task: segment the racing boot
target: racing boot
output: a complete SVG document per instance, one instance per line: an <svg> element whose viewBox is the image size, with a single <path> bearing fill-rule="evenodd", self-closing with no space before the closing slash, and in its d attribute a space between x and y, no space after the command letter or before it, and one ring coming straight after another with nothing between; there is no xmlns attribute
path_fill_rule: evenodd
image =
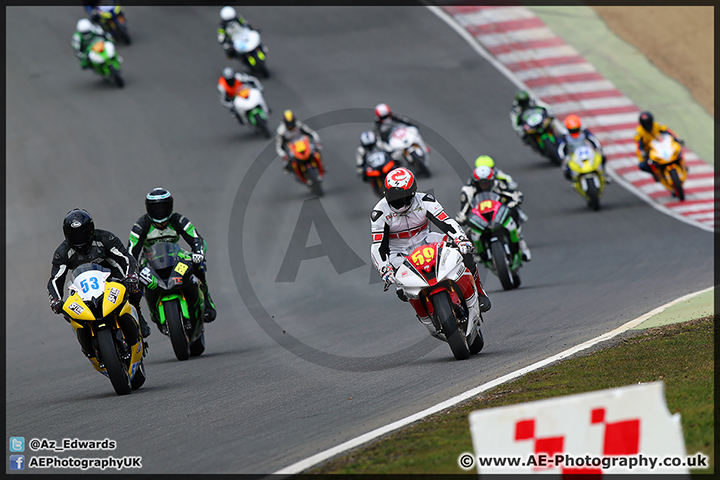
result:
<svg viewBox="0 0 720 480"><path fill-rule="evenodd" d="M518 245L522 254L522 258L524 262L531 262L532 256L530 250L525 241L523 237L522 231L522 227L518 227L517 232L519 239Z"/></svg>
<svg viewBox="0 0 720 480"><path fill-rule="evenodd" d="M137 305L136 310L138 314L138 318L140 325L141 334L143 338L148 338L151 334L151 329L145 320L140 309L139 305Z"/></svg>
<svg viewBox="0 0 720 480"><path fill-rule="evenodd" d="M489 311L491 307L491 303L489 298L483 287L479 277L478 269L476 268L473 275L478 293L478 303L481 314Z"/></svg>
<svg viewBox="0 0 720 480"><path fill-rule="evenodd" d="M216 316L216 309L214 308L214 304L208 290L207 283L203 282L201 285L201 287L205 301L204 306L204 322L209 323L215 320Z"/></svg>
<svg viewBox="0 0 720 480"><path fill-rule="evenodd" d="M292 164L289 160L285 160L283 166L283 173L288 174L292 173L293 171Z"/></svg>
<svg viewBox="0 0 720 480"><path fill-rule="evenodd" d="M478 302L479 308L481 313L484 313L491 309L491 304L490 300L485 291L479 278L479 272L476 264L472 261L472 268L468 267L470 270L473 276L478 293Z"/></svg>

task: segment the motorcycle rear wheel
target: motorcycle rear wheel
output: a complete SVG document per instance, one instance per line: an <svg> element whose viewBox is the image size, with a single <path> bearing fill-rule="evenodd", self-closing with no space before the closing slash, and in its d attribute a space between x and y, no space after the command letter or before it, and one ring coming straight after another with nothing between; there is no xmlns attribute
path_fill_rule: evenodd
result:
<svg viewBox="0 0 720 480"><path fill-rule="evenodd" d="M131 381L131 385L133 390L139 389L145 382L146 378L143 361L141 361L135 374Z"/></svg>
<svg viewBox="0 0 720 480"><path fill-rule="evenodd" d="M440 324L446 339L456 360L463 360L470 357L470 348L467 343L467 340L464 334L458 327L456 319L451 306L451 301L447 292L440 292L431 297L435 315Z"/></svg>
<svg viewBox="0 0 720 480"><path fill-rule="evenodd" d="M675 195L680 201L684 201L685 197L684 190L678 174L677 170L674 169L670 171L670 178L674 189Z"/></svg>
<svg viewBox="0 0 720 480"><path fill-rule="evenodd" d="M515 286L511 274L510 266L503 246L499 241L496 241L491 244L490 249L492 254L496 272L499 279L504 290L512 290Z"/></svg>
<svg viewBox="0 0 720 480"><path fill-rule="evenodd" d="M190 348L187 336L184 327L182 319L181 308L177 300L172 300L164 302L163 306L173 348L176 358L181 361L189 359L190 354Z"/></svg>
<svg viewBox="0 0 720 480"><path fill-rule="evenodd" d="M200 356L204 352L205 348L205 344L204 333L190 345L190 356Z"/></svg>
<svg viewBox="0 0 720 480"><path fill-rule="evenodd" d="M483 349L484 345L484 339L480 328L478 324L477 329L477 335L474 341L470 344L469 349L471 354L477 354Z"/></svg>
<svg viewBox="0 0 720 480"><path fill-rule="evenodd" d="M109 329L100 329L97 333L98 348L101 359L115 392L119 395L129 394L132 390L130 379L126 369L119 357L114 338L114 332Z"/></svg>

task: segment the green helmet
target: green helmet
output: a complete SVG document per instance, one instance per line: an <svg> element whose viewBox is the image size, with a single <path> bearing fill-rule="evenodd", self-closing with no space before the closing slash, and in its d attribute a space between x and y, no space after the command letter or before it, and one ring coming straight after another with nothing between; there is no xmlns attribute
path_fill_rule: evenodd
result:
<svg viewBox="0 0 720 480"><path fill-rule="evenodd" d="M494 161L490 156L484 155L480 155L475 161L475 168L482 166L487 166L491 168L494 168Z"/></svg>
<svg viewBox="0 0 720 480"><path fill-rule="evenodd" d="M521 106L525 106L529 104L530 98L528 92L524 90L521 90L516 93L515 97L515 101Z"/></svg>

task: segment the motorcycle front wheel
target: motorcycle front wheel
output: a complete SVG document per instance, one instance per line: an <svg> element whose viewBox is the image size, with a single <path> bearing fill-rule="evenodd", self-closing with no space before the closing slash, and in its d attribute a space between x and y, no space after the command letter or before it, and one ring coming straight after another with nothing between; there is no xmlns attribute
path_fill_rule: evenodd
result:
<svg viewBox="0 0 720 480"><path fill-rule="evenodd" d="M120 74L120 73L116 68L111 65L108 66L110 72L110 76L111 76L113 80L119 88L123 88L124 86L124 81Z"/></svg>
<svg viewBox="0 0 720 480"><path fill-rule="evenodd" d="M501 242L496 241L491 244L491 251L496 272L499 279L504 290L510 290L514 288L514 283L512 279L510 266L503 246Z"/></svg>
<svg viewBox="0 0 720 480"><path fill-rule="evenodd" d="M600 209L600 205L599 192L597 188L593 179L587 179L587 189L586 193L588 197L588 206L594 210L594 211L598 211Z"/></svg>
<svg viewBox="0 0 720 480"><path fill-rule="evenodd" d="M308 179L309 187L313 194L317 195L319 197L323 196L322 184L317 171L314 167L307 170L305 175Z"/></svg>
<svg viewBox="0 0 720 480"><path fill-rule="evenodd" d="M117 350L114 338L114 332L108 328L97 331L97 335L98 347L100 356L115 392L119 395L129 394L132 390L132 388L129 376L121 360Z"/></svg>
<svg viewBox="0 0 720 480"><path fill-rule="evenodd" d="M177 359L182 361L188 359L190 355L190 348L187 336L183 324L181 310L178 300L174 299L163 303L166 323L167 323L174 352Z"/></svg>
<svg viewBox="0 0 720 480"><path fill-rule="evenodd" d="M681 201L684 201L685 197L684 190L681 182L679 178L678 172L675 168L670 171L670 177L671 183L674 189L675 196Z"/></svg>
<svg viewBox="0 0 720 480"><path fill-rule="evenodd" d="M450 297L447 292L440 292L431 297L435 315L440 325L454 356L458 360L463 360L470 357L470 348L467 343L467 340L464 334L458 327L456 319L452 309Z"/></svg>

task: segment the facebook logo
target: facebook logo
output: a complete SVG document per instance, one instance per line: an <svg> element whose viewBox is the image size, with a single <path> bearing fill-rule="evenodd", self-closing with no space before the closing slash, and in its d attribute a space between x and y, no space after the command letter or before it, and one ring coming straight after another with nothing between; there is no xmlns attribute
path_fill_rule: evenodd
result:
<svg viewBox="0 0 720 480"><path fill-rule="evenodd" d="M24 452L25 448L25 441L24 437L10 437L9 446L11 452Z"/></svg>
<svg viewBox="0 0 720 480"><path fill-rule="evenodd" d="M25 463L25 459L24 455L11 455L10 458L10 469L13 470L24 470Z"/></svg>

